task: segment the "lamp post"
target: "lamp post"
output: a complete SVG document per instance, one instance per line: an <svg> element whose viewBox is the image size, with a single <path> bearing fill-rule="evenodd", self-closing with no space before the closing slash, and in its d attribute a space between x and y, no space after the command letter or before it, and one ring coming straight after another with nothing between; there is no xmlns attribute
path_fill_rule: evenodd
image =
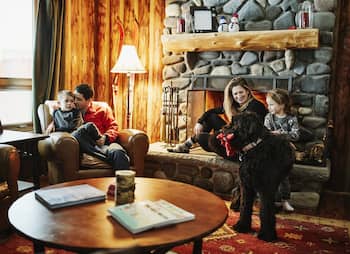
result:
<svg viewBox="0 0 350 254"><path fill-rule="evenodd" d="M112 73L126 73L128 79L127 102L127 115L126 119L127 123L127 128L132 128L132 121L133 99L134 75L138 73L145 73L146 71L139 58L134 45L123 45L121 51L119 58L114 66L111 70ZM113 102L115 106L116 102L114 97ZM115 92L114 95L115 98Z"/></svg>

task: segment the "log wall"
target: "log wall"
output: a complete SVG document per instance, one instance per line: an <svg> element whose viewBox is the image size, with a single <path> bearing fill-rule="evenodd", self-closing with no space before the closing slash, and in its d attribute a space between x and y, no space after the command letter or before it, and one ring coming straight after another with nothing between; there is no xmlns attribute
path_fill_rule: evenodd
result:
<svg viewBox="0 0 350 254"><path fill-rule="evenodd" d="M350 93L350 69L349 65L350 61L350 2L346 0L339 1L338 16L340 17L339 22L339 27L336 51L336 60L333 65L334 73L335 73L331 90L333 99L331 103L333 116L333 132L334 134L331 140L331 150L332 166L330 188L335 191L350 192L350 109L349 103Z"/></svg>
<svg viewBox="0 0 350 254"><path fill-rule="evenodd" d="M95 92L95 100L107 101L112 107L113 103L113 82L117 76L117 90L115 107L117 120L121 128L126 128L127 79L125 74L114 74L110 72L118 57L122 44L132 44L136 46L139 56L147 71L147 74L136 74L135 79L133 122L132 127L146 131L152 142L159 139L159 130L161 98L162 68L162 49L160 37L162 33L165 7L163 0L98 0L92 1L79 0L75 1L66 1L64 41L64 62L62 68L61 88L72 89L79 83L88 83L94 86Z"/></svg>

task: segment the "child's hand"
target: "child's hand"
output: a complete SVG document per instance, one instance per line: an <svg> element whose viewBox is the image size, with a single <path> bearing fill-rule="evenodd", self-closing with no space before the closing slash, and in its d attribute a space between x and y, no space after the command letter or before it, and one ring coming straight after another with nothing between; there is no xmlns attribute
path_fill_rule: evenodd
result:
<svg viewBox="0 0 350 254"><path fill-rule="evenodd" d="M46 130L45 131L46 136L47 135L55 131L55 128L53 120L48 126Z"/></svg>
<svg viewBox="0 0 350 254"><path fill-rule="evenodd" d="M275 130L270 132L275 135L280 135L281 133L281 131L279 130Z"/></svg>
<svg viewBox="0 0 350 254"><path fill-rule="evenodd" d="M102 146L104 145L106 140L106 136L104 135L102 135L100 139L96 140L96 144L101 147Z"/></svg>

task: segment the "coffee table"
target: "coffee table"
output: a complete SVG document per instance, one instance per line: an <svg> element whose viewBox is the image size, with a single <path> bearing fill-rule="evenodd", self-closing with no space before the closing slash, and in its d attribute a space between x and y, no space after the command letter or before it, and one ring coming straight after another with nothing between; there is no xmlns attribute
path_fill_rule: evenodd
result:
<svg viewBox="0 0 350 254"><path fill-rule="evenodd" d="M122 250L136 247L143 251L137 253L164 253L175 246L194 241L193 253L201 253L202 245L202 238L210 234L223 225L228 215L228 210L223 200L208 191L188 184L162 179L136 177L135 201L148 199L153 200L164 199L196 215L195 220L152 230L137 234L133 234L128 231L108 214L107 209L115 205L113 197L101 202L92 203L63 208L51 211L36 200L33 192L26 194L13 203L9 210L9 221L18 233L33 241L35 252L42 252L45 246L64 249L81 253L102 250ZM86 183L107 191L109 184L114 183L115 178L111 177L78 180L50 186L45 188L62 187Z"/></svg>

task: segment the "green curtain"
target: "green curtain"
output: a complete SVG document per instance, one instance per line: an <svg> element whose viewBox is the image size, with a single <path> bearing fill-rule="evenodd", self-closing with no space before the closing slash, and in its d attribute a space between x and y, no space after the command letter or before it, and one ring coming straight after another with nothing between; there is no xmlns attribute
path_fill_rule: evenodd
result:
<svg viewBox="0 0 350 254"><path fill-rule="evenodd" d="M38 6L36 20L33 63L33 120L34 130L36 133L41 132L40 126L37 114L37 109L38 105L48 99L53 99L58 89L61 66L62 50L63 48L62 41L64 25L64 0L38 0Z"/></svg>

